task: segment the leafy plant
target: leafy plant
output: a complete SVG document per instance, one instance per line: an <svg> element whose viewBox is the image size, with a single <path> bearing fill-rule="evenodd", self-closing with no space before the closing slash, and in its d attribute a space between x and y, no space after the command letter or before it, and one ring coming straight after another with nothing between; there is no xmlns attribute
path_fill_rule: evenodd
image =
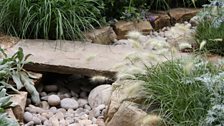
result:
<svg viewBox="0 0 224 126"><path fill-rule="evenodd" d="M224 13L224 1L220 0L214 0L208 5L204 5L204 8L202 12L198 14L199 25L197 26L196 33L195 37L197 42L198 48L202 41L206 41L206 43L202 51L206 51L217 54L224 55Z"/></svg>
<svg viewBox="0 0 224 126"><path fill-rule="evenodd" d="M16 121L12 119L7 116L4 110L5 108L9 107L9 104L10 106L12 102L10 100L10 96L5 96L7 95L6 92L6 88L5 90L4 86L0 86L0 125L3 126L19 126L19 125Z"/></svg>
<svg viewBox="0 0 224 126"><path fill-rule="evenodd" d="M36 90L33 82L30 78L31 77L28 72L23 69L24 64L29 63L25 60L31 55L24 55L22 48L19 48L17 52L13 55L9 57L4 51L5 50L1 49L0 50L4 56L4 57L0 62L0 86L4 86L5 88L9 88L16 92L24 87L25 87L27 91L31 94L31 98L34 103L39 104L40 102L39 94ZM13 87L12 84L9 84L10 80L11 79L12 79L16 85L16 88Z"/></svg>
<svg viewBox="0 0 224 126"><path fill-rule="evenodd" d="M146 97L148 98L147 102L149 105L154 104L159 104L159 108L154 112L160 113L163 117L168 125L190 125L188 126L204 125L204 122L211 122L210 114L216 112L218 107L215 105L223 105L223 100L219 97L224 97L222 91L223 88L219 88L223 82L223 78L217 78L220 74L218 73L222 70L220 68L207 62L203 60L180 60L173 60L162 63L152 67L147 67L147 75L138 75L138 80L146 81L144 87L148 95ZM219 113L215 114L213 119L211 124L223 124L220 119L221 110ZM208 74L214 77L213 79L203 76ZM215 100L221 101L217 103L213 102ZM215 84L220 81L220 86ZM219 92L219 95L216 94ZM206 83L204 82L209 81Z"/></svg>
<svg viewBox="0 0 224 126"><path fill-rule="evenodd" d="M18 0L0 0L0 28L4 32L9 34L18 36L22 38L33 38L56 39L73 39L82 38L83 36L82 32L87 31L91 29L95 26L99 26L101 18L102 19L100 11L103 7L94 0Z"/></svg>

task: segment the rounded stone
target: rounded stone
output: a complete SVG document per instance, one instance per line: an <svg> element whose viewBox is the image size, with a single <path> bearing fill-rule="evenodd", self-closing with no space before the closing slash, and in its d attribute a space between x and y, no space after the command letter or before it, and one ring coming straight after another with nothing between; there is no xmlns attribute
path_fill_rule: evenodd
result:
<svg viewBox="0 0 224 126"><path fill-rule="evenodd" d="M105 85L102 85L98 86L91 91L88 98L89 106L90 104L91 108L95 108L102 104L107 105L109 104L111 95L112 93L112 85L108 85L109 84Z"/></svg>
<svg viewBox="0 0 224 126"><path fill-rule="evenodd" d="M87 99L83 99L82 98L78 99L79 108L80 107L84 107L87 103L88 105L88 100Z"/></svg>
<svg viewBox="0 0 224 126"><path fill-rule="evenodd" d="M56 106L59 105L60 101L60 97L56 95L50 95L48 98L48 104L52 106Z"/></svg>
<svg viewBox="0 0 224 126"><path fill-rule="evenodd" d="M45 110L49 109L49 105L48 102L44 101L41 101L41 108L45 109Z"/></svg>
<svg viewBox="0 0 224 126"><path fill-rule="evenodd" d="M87 92L83 91L80 93L80 98L87 98L88 96L87 97Z"/></svg>
<svg viewBox="0 0 224 126"><path fill-rule="evenodd" d="M34 125L34 121L31 121L26 124L24 125L27 126L33 126Z"/></svg>
<svg viewBox="0 0 224 126"><path fill-rule="evenodd" d="M24 114L24 118L25 122L28 122L33 121L33 114L29 112L25 112Z"/></svg>
<svg viewBox="0 0 224 126"><path fill-rule="evenodd" d="M79 107L77 106L79 106L77 101L75 99L69 98L65 98L61 100L60 105L62 108L69 109L75 109Z"/></svg>
<svg viewBox="0 0 224 126"><path fill-rule="evenodd" d="M45 85L44 90L48 92L56 92L58 90L58 86L56 85Z"/></svg>
<svg viewBox="0 0 224 126"><path fill-rule="evenodd" d="M41 120L37 117L33 117L33 120L34 124L41 124Z"/></svg>

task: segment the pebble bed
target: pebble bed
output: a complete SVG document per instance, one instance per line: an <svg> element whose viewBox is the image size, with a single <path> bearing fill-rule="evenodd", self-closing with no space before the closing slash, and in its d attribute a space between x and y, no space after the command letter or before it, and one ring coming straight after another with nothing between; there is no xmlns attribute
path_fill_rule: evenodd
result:
<svg viewBox="0 0 224 126"><path fill-rule="evenodd" d="M37 87L39 91L41 99L41 103L39 106L35 106L31 104L31 101L28 97L27 101L27 105L25 109L24 118L25 126L81 126L105 126L104 121L104 114L106 110L107 106L105 104L101 104L97 106L93 107L89 104L88 97L93 86L88 87L88 86L81 84L74 86L75 85L68 87L69 84L62 81L59 81L54 84L48 84ZM61 86L62 85L67 85L67 87ZM69 83L72 84L71 80Z"/></svg>

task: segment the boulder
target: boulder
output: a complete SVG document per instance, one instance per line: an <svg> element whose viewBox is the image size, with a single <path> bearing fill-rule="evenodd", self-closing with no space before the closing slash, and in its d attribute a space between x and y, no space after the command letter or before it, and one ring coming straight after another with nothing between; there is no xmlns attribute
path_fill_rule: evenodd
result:
<svg viewBox="0 0 224 126"><path fill-rule="evenodd" d="M174 23L180 23L186 21L188 21L198 13L201 9L193 8L173 8L175 9L170 9L169 12L170 17L173 19Z"/></svg>
<svg viewBox="0 0 224 126"><path fill-rule="evenodd" d="M141 21L135 22L135 27L137 30L138 31L145 35L148 35L153 29L153 28L150 22L145 20L146 21Z"/></svg>
<svg viewBox="0 0 224 126"><path fill-rule="evenodd" d="M153 26L153 28L157 30L167 26L171 26L171 19L167 13L168 12L163 11L160 11L150 14L149 19L150 21Z"/></svg>
<svg viewBox="0 0 224 126"><path fill-rule="evenodd" d="M142 103L144 100L144 93L142 89L142 85L143 83L142 81L134 80L125 80L121 81L118 81L114 83L113 84L113 90L107 112L105 116L106 116L106 120L111 120L111 119L118 110L121 105L124 101L130 101L138 103Z"/></svg>
<svg viewBox="0 0 224 126"><path fill-rule="evenodd" d="M153 29L150 23L151 22L141 20L139 21L119 21L115 24L114 28L116 33L118 37L116 38L120 39L124 39L128 38L126 36L129 31L131 31L135 30L140 32L146 35L150 33L150 31L154 30Z"/></svg>
<svg viewBox="0 0 224 126"><path fill-rule="evenodd" d="M13 103L13 107L12 109L15 116L18 120L19 122L23 122L23 118L24 112L25 107L27 98L27 92L20 92L17 94L12 95L11 100Z"/></svg>
<svg viewBox="0 0 224 126"><path fill-rule="evenodd" d="M117 34L117 39L126 39L126 34L130 31L135 30L135 27L134 22L128 21L118 21L114 26L115 33Z"/></svg>
<svg viewBox="0 0 224 126"><path fill-rule="evenodd" d="M107 44L112 44L117 37L115 33L111 27L107 26L108 27L99 28L101 29L96 29L92 31L91 31L85 35L87 39L90 39L88 40L92 41L92 43L102 44L109 45Z"/></svg>
<svg viewBox="0 0 224 126"><path fill-rule="evenodd" d="M95 108L102 104L107 105L109 104L112 91L112 85L106 84L107 85L102 85L98 86L91 91L88 98L89 106L90 104L91 108Z"/></svg>
<svg viewBox="0 0 224 126"><path fill-rule="evenodd" d="M118 110L114 115L109 122L106 122L106 125L109 126L141 126L140 123L141 125L141 120L148 114L142 110L138 108L136 104L128 101L124 101L126 102L123 102L121 106L120 106Z"/></svg>

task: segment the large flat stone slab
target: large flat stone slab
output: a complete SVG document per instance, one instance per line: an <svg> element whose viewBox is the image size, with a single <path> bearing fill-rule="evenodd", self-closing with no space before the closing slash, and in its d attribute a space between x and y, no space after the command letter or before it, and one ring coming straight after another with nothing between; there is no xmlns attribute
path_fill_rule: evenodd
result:
<svg viewBox="0 0 224 126"><path fill-rule="evenodd" d="M23 48L25 54L33 54L28 60L34 62L25 66L26 69L37 72L54 72L64 74L79 74L91 76L98 75L102 75L112 77L116 74L117 70L113 69L114 65L123 62L128 53L135 51L133 48L125 46L103 45L97 44L68 41L62 41L56 40L58 41L42 40L22 40L18 42L18 43L8 50L11 54L15 53L19 47Z"/></svg>

